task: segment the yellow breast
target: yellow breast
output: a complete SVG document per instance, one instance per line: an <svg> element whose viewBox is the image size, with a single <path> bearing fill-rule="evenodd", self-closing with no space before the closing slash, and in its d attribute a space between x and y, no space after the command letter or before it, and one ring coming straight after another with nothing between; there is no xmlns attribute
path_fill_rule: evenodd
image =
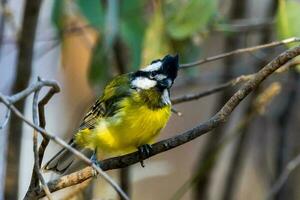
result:
<svg viewBox="0 0 300 200"><path fill-rule="evenodd" d="M121 101L121 108L116 115L112 117L100 119L99 124L93 131L84 130L78 133L75 140L87 147L98 150L107 155L120 155L131 152L136 151L138 147L144 144L149 144L153 143L155 138L159 133L162 128L164 128L171 114L171 106L167 105L161 108L155 109L151 109L145 105L134 102L127 98Z"/></svg>

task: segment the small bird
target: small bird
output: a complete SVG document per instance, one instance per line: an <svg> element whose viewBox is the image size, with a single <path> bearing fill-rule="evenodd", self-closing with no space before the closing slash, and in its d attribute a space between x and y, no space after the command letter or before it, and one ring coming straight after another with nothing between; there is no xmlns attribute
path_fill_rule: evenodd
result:
<svg viewBox="0 0 300 200"><path fill-rule="evenodd" d="M138 150L142 158L147 158L151 152L151 147L159 133L165 126L169 119L171 112L170 89L174 82L179 68L178 55L172 56L167 54L163 59L153 60L151 64L137 71L117 76L106 86L102 95L89 110L85 116L78 130L73 137L69 144L91 158L95 162L101 166L97 159L102 155L111 156L123 155ZM62 149L49 161L45 164L44 169L60 173L64 173L76 162L77 157L66 149Z"/></svg>

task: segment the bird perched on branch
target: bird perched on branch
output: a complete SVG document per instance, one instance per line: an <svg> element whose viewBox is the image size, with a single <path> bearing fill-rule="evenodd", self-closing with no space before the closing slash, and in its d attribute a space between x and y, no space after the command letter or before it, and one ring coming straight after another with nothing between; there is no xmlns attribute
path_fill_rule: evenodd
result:
<svg viewBox="0 0 300 200"><path fill-rule="evenodd" d="M161 59L155 60L148 66L138 71L121 75L114 78L105 88L103 94L90 109L85 116L78 130L69 144L86 155L99 164L98 161L99 155L108 155L113 156L126 154L138 150L142 158L147 158L151 153L151 145L156 137L168 121L171 113L170 89L174 82L179 68L178 55L174 56L168 55ZM66 149L61 149L44 167L45 170L51 170L59 173L63 173L76 162L77 157Z"/></svg>

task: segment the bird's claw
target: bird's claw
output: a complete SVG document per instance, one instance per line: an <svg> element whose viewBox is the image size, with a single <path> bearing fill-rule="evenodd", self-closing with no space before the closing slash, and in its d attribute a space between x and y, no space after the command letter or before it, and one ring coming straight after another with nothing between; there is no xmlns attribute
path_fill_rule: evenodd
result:
<svg viewBox="0 0 300 200"><path fill-rule="evenodd" d="M151 145L147 144L146 144L139 146L138 149L139 154L142 159L140 162L141 166L144 167L145 167L144 162L143 163L144 159L145 159L151 156L152 152L152 148Z"/></svg>

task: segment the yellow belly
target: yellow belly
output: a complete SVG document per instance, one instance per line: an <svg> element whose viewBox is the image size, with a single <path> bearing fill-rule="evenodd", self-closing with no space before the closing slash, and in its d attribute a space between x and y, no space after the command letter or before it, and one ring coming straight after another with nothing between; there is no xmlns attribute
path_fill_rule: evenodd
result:
<svg viewBox="0 0 300 200"><path fill-rule="evenodd" d="M170 116L171 108L169 105L162 108L153 110L148 108L147 106L143 106L127 103L129 102L122 102L126 105L113 117L100 119L97 127L92 130L85 129L76 134L76 142L80 145L88 148L95 149L101 154L110 155L120 155L135 151L136 151L138 147L144 144L149 144L153 143L155 138L159 133L162 128L164 128Z"/></svg>

